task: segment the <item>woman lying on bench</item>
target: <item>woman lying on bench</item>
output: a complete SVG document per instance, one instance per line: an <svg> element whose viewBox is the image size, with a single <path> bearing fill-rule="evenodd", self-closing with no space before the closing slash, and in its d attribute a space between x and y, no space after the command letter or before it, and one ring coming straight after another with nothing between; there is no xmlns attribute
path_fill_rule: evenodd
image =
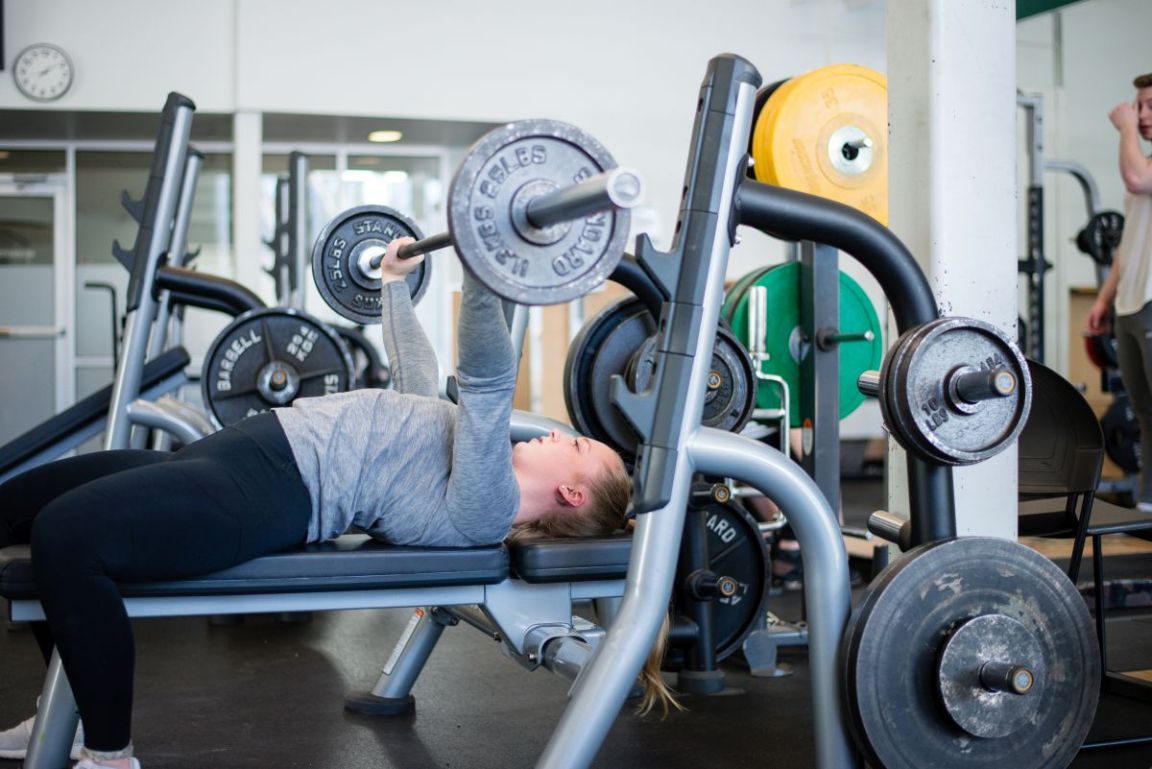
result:
<svg viewBox="0 0 1152 769"><path fill-rule="evenodd" d="M621 528L632 484L619 455L602 442L556 434L511 446L509 428L517 364L499 300L466 274L458 330L459 405L437 398L438 369L433 351L416 319L404 278L423 258L397 259L395 253L402 241L392 241L382 264L383 332L396 390L368 389L297 401L292 406L257 415L172 453L127 450L92 453L41 466L0 486L0 547L30 541L39 594L48 623L36 633L45 657L57 646L85 728L79 768L139 769L130 740L134 653L130 624L115 583L119 581L164 581L211 573L260 556L338 536L353 528L401 545L470 546L498 544L513 531L538 532L547 536L591 536Z"/></svg>

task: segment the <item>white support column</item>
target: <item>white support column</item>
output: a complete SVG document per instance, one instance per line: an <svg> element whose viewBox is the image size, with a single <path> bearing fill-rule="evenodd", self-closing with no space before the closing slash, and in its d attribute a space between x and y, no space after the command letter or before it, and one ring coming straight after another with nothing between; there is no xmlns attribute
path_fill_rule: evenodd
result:
<svg viewBox="0 0 1152 769"><path fill-rule="evenodd" d="M963 315L987 321L1014 334L1017 316L1015 4L1010 2L957 2L953 0L888 0L886 8L890 137L890 225L924 266L944 315ZM987 462L954 471L958 534L977 534L1016 538L1017 457L1014 446ZM907 487L902 452L890 451L889 507L907 513Z"/></svg>
<svg viewBox="0 0 1152 769"><path fill-rule="evenodd" d="M270 304L275 304L275 285L261 267L271 261L269 249L264 245L260 228L260 203L261 195L260 180L262 169L262 113L238 110L233 117L233 227L235 279L259 295Z"/></svg>

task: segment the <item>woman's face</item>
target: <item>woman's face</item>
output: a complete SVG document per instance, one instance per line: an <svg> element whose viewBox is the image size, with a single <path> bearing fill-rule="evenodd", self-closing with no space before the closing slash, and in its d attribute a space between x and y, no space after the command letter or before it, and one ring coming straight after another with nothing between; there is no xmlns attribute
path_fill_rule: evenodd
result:
<svg viewBox="0 0 1152 769"><path fill-rule="evenodd" d="M512 462L515 468L539 478L555 478L557 485L595 477L618 461L616 453L604 443L581 436L575 437L552 431L549 435L516 444L513 448Z"/></svg>

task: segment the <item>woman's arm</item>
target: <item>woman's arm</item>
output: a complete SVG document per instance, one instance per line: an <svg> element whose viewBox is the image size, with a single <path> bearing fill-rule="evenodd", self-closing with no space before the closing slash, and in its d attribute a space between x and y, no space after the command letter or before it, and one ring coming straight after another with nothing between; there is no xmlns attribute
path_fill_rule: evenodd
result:
<svg viewBox="0 0 1152 769"><path fill-rule="evenodd" d="M458 330L459 361L457 372L460 393L452 451L452 469L447 491L446 506L455 528L469 540L477 544L498 543L507 533L519 506L519 489L512 471L509 424L516 383L517 365L501 301L465 272Z"/></svg>
<svg viewBox="0 0 1152 769"><path fill-rule="evenodd" d="M412 239L404 238L391 242L381 264L382 334L394 389L399 392L434 397L438 396L439 369L434 350L416 316L405 277L423 260L423 256L407 259L398 259L395 254L399 247Z"/></svg>

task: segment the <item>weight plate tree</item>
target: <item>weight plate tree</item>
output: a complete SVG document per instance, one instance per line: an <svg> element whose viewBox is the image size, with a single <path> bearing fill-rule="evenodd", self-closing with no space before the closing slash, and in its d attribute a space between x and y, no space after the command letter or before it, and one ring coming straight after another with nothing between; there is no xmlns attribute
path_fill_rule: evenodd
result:
<svg viewBox="0 0 1152 769"><path fill-rule="evenodd" d="M380 268L370 264L373 258L382 255L391 241L401 237L419 239L423 237L419 229L412 220L395 210L385 206L364 205L347 210L329 222L321 231L314 246L312 257L313 278L321 296L332 309L345 318L359 324L379 323L381 319ZM419 302L431 281L431 263L426 259L406 277L413 303Z"/></svg>
<svg viewBox="0 0 1152 769"><path fill-rule="evenodd" d="M808 72L773 87L758 114L752 133L753 172L757 180L825 197L855 207L886 225L888 216L887 130L886 78L880 73L855 65L833 65Z"/></svg>
<svg viewBox="0 0 1152 769"><path fill-rule="evenodd" d="M842 645L841 659L850 724L871 765L891 769L1001 767L1066 767L1077 753L1093 721L1102 675L1093 621L1078 590L1055 564L1019 543L994 538L966 537L921 544L893 563L871 586L851 617Z"/></svg>
<svg viewBox="0 0 1152 769"><path fill-rule="evenodd" d="M750 342L748 324L748 298L751 288L762 285L767 291L767 306L765 343L768 359L761 364L761 373L781 376L788 384L791 400L790 423L792 427L801 427L801 409L798 403L804 392L801 372L803 358L810 353L810 344L802 340L800 325L800 264L792 262L748 273L737 282L727 296L721 310L742 345L747 348ZM872 331L872 340L848 341L840 344L839 415L843 419L865 401L856 384L859 374L880 366L884 353L881 323L870 299L857 282L841 270L839 274L840 330L846 334ZM756 407L767 409L781 408L779 388L766 385L757 388Z"/></svg>
<svg viewBox="0 0 1152 769"><path fill-rule="evenodd" d="M354 377L352 361L345 345L327 325L298 310L269 308L253 310L238 316L215 338L206 355L202 379L203 400L215 421L224 427L249 416L292 403L295 398L325 395L349 390Z"/></svg>

